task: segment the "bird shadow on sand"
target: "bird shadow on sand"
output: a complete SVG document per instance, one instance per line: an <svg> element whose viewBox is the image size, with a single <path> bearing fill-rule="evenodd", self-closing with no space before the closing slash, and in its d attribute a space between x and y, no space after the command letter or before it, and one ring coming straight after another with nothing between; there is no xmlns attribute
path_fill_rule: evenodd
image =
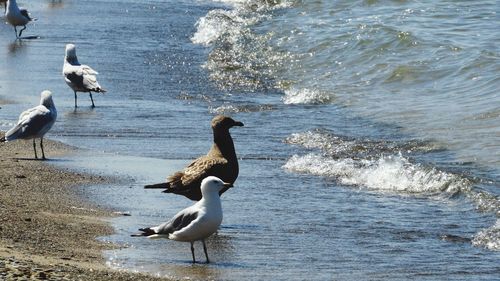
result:
<svg viewBox="0 0 500 281"><path fill-rule="evenodd" d="M45 159L37 158L39 159L34 158L24 157L13 157L12 159L16 161L38 161L36 162L41 161L39 162L43 161L47 161L50 159Z"/></svg>
<svg viewBox="0 0 500 281"><path fill-rule="evenodd" d="M64 159L50 158L43 159L41 158L36 158L30 157L32 158L26 157L14 157L11 159L19 161L32 161L49 162L54 162L69 161Z"/></svg>

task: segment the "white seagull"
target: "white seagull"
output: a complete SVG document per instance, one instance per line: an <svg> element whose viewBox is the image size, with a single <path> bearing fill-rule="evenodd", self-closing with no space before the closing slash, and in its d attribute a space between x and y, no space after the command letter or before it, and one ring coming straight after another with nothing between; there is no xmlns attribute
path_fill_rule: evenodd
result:
<svg viewBox="0 0 500 281"><path fill-rule="evenodd" d="M36 19L32 18L31 18L29 13L26 9L20 8L18 6L16 2L16 0L8 0L5 15L8 23L14 26L15 31L16 35L16 38L20 38L22 34L22 33L26 28L26 24L27 24L31 21L36 21ZM17 30L17 26L23 26L18 35Z"/></svg>
<svg viewBox="0 0 500 281"><path fill-rule="evenodd" d="M8 131L6 133L4 137L0 138L0 142L4 142L13 141L19 139L33 139L33 146L36 160L38 159L35 140L36 138L40 138L40 145L42 152L42 159L46 159L44 154L43 141L44 136L51 128L55 122L57 117L57 111L53 101L51 91L46 90L41 93L41 98L40 105L22 112L19 117L18 124Z"/></svg>
<svg viewBox="0 0 500 281"><path fill-rule="evenodd" d="M97 81L96 76L99 73L87 65L80 64L76 55L76 48L74 44L67 44L66 46L64 63L63 68L63 75L66 82L74 91L75 103L75 109L77 106L77 92L88 92L92 103L92 107L95 107L92 95L92 92L98 92L103 93L107 91L101 87Z"/></svg>
<svg viewBox="0 0 500 281"><path fill-rule="evenodd" d="M177 241L190 242L193 262L196 263L193 242L201 240L206 258L206 262L209 263L209 260L204 239L216 232L222 221L223 215L219 193L222 189L232 187L232 183L225 183L217 177L209 176L202 181L201 186L202 199L193 205L179 212L169 221L157 226L153 227L139 229L142 233L133 234L134 237L145 236L149 238L165 238Z"/></svg>

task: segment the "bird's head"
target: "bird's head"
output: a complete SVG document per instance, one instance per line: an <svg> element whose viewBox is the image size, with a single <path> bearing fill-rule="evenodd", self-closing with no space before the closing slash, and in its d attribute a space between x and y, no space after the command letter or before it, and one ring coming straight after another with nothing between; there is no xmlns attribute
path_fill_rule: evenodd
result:
<svg viewBox="0 0 500 281"><path fill-rule="evenodd" d="M70 62L77 62L76 47L74 44L67 44L66 46L65 53L65 57L66 61Z"/></svg>
<svg viewBox="0 0 500 281"><path fill-rule="evenodd" d="M52 98L52 94L50 91L46 90L41 93L41 97L40 104L43 105L48 108L53 107L54 105Z"/></svg>
<svg viewBox="0 0 500 281"><path fill-rule="evenodd" d="M217 177L213 176L209 176L202 180L201 187L202 194L212 193L219 194L219 190L220 191L225 188L229 188L233 186L233 184L231 183L226 183Z"/></svg>
<svg viewBox="0 0 500 281"><path fill-rule="evenodd" d="M233 127L236 126L244 126L243 122L236 121L229 117L221 115L217 115L212 119L211 124L213 130L228 130Z"/></svg>

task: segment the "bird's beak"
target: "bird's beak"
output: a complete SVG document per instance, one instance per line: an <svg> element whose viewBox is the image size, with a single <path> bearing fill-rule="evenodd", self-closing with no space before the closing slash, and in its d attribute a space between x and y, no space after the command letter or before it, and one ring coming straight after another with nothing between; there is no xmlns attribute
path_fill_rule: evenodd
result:
<svg viewBox="0 0 500 281"><path fill-rule="evenodd" d="M245 125L241 122L238 121L234 122L233 126L243 126Z"/></svg>
<svg viewBox="0 0 500 281"><path fill-rule="evenodd" d="M231 183L223 183L224 187L228 189L229 188L233 187L233 184Z"/></svg>

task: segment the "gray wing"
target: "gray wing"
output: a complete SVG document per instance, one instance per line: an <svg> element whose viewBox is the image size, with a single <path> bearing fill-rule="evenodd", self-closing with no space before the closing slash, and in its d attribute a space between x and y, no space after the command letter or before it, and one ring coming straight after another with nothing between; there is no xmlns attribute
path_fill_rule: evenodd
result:
<svg viewBox="0 0 500 281"><path fill-rule="evenodd" d="M181 212L176 215L173 219L166 223L159 226L156 232L156 234L169 234L182 229L187 226L198 217L198 212Z"/></svg>
<svg viewBox="0 0 500 281"><path fill-rule="evenodd" d="M83 77L83 86L87 89L91 91L97 92L101 92L102 91L101 87L97 81L97 79L95 75L91 74L84 74Z"/></svg>
<svg viewBox="0 0 500 281"><path fill-rule="evenodd" d="M79 75L76 71L72 71L72 72L65 73L65 78L71 83L74 88L80 90L84 91L86 88L84 83L84 79L83 75Z"/></svg>
<svg viewBox="0 0 500 281"><path fill-rule="evenodd" d="M90 67L85 65L79 66L70 66L64 69L64 75L67 80L73 85L73 88L79 91L90 91L99 92L103 91L97 80L96 76L98 73Z"/></svg>
<svg viewBox="0 0 500 281"><path fill-rule="evenodd" d="M55 120L51 114L49 110L40 110L37 108L33 108L36 110L31 110L28 114L22 113L21 118L16 126L9 130L5 135L6 140L10 141L17 139L28 139L32 138L39 137L49 130Z"/></svg>
<svg viewBox="0 0 500 281"><path fill-rule="evenodd" d="M198 212L191 212L184 210L179 213L170 221L158 226L154 227L143 228L139 229L140 233L132 234L131 237L138 237L145 236L147 237L157 235L166 235L166 236L187 226L198 217Z"/></svg>

